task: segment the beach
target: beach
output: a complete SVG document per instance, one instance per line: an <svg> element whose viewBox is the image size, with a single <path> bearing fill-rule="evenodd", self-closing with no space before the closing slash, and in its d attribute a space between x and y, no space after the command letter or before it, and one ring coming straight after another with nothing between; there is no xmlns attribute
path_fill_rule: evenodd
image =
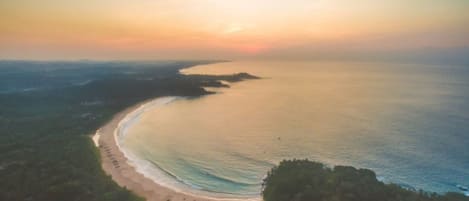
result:
<svg viewBox="0 0 469 201"><path fill-rule="evenodd" d="M136 169L128 163L128 160L124 154L119 148L116 142L115 135L115 131L119 128L119 124L125 119L127 115L137 110L144 105L152 101L153 100L148 100L130 107L116 114L111 120L98 130L93 139L97 141L101 157L101 163L102 167L107 174L111 176L114 181L120 186L124 187L149 201L203 201L226 200L224 199L217 199L197 196L182 192L179 192L158 184L136 171Z"/></svg>
<svg viewBox="0 0 469 201"><path fill-rule="evenodd" d="M439 95L442 90L457 96L467 85L462 84L460 88L454 88L453 82L466 83L465 79L456 75L449 80L445 75L451 72L443 70L435 72L436 68L425 70L428 66L392 66L357 63L274 63L238 62L212 65L215 70L234 69L237 73L251 69L256 74L273 78L236 84L214 95L193 99L182 98L170 104L171 98L165 97L144 102L131 107L116 115L109 123L99 130L99 141L104 170L119 184L150 200L218 200L240 195L250 196L259 191L263 177L268 170L284 158L307 158L331 165L342 164L370 169L376 172L382 182L440 193L460 191L456 185L467 186L466 181L467 170L465 166L466 152L461 153L467 143L457 135L441 136L443 132L452 131L456 133L467 131L467 126L458 124L467 115L449 107L446 111L455 115L450 117L431 109L439 103L434 100L453 100ZM350 84L354 84L353 93L344 93ZM413 92L427 90L429 86L433 89L417 96ZM438 150L442 157L434 157L433 151ZM452 145L456 149L447 149L443 144ZM426 76L438 81L428 83ZM295 71L287 70L283 66L297 69ZM400 100L400 94L410 94ZM394 165L405 162L405 167ZM453 161L442 156L452 156ZM424 73L426 78L418 78ZM231 72L219 72L226 75ZM417 84L425 81L426 85ZM245 199L261 199L257 197Z"/></svg>
<svg viewBox="0 0 469 201"><path fill-rule="evenodd" d="M429 65L380 63L344 62L236 61L188 68L181 72L187 75L196 74L224 75L239 72L249 72L264 78L231 84L229 89L219 89L216 94L190 100L179 100L163 107L148 111L128 129L128 135L125 139L124 154L131 150L140 159L152 162L185 185L171 185L170 189L179 189L195 195L207 195L191 189L245 196L260 195L263 176L283 159L306 158L333 166L338 164L372 169L383 182L440 193L455 191L463 193L456 185L468 186L467 139L463 137L469 128L464 122L468 117L457 104L450 104L440 109L441 103L466 103L468 96L460 92L467 91L467 70L448 69ZM163 174L163 182L156 175L139 169L151 166L139 161L137 170L160 184L174 184ZM215 195L210 197L225 197Z"/></svg>

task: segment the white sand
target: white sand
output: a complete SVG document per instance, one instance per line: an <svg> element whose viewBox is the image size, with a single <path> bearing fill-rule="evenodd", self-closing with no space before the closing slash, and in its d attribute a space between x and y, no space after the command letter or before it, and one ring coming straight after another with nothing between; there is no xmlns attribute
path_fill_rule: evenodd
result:
<svg viewBox="0 0 469 201"><path fill-rule="evenodd" d="M128 160L118 147L115 137L116 129L118 129L121 121L125 119L128 114L137 110L150 101L147 101L128 108L114 116L112 120L96 131L96 134L91 137L100 150L102 166L105 172L110 175L117 184L128 189L150 201L203 201L240 200L238 199L221 199L198 196L183 192L176 191L159 184L139 173L127 162Z"/></svg>

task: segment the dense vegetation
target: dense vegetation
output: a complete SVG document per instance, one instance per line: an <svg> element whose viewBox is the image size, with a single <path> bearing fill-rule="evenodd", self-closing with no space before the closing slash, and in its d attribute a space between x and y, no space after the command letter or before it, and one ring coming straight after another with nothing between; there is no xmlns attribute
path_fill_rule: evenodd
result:
<svg viewBox="0 0 469 201"><path fill-rule="evenodd" d="M329 168L320 163L303 160L287 160L281 162L278 166L274 167L268 174L263 183L263 197L265 201L469 201L469 198L457 193L449 193L442 195L420 191L418 192L404 189L397 185L393 184L385 184L377 180L374 172L367 169L357 169L353 167L345 166L336 166L333 168Z"/></svg>
<svg viewBox="0 0 469 201"><path fill-rule="evenodd" d="M101 169L98 150L94 146L89 136L115 114L123 109L146 99L169 95L188 96L198 96L211 93L204 90L202 86L227 87L218 80L237 81L255 77L245 74L240 74L225 76L210 76L200 75L188 76L179 74L178 69L206 62L148 62L144 63L126 62L42 62L0 61L0 201L30 201L43 200L52 201L75 200L98 201L142 200L125 189L120 188Z"/></svg>

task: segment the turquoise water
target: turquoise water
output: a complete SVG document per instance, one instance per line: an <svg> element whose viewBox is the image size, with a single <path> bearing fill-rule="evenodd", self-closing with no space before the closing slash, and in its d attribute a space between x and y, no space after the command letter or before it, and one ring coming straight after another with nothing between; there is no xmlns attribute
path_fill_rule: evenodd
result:
<svg viewBox="0 0 469 201"><path fill-rule="evenodd" d="M350 165L374 170L381 180L436 192L458 191L457 185L469 186L469 67L381 63L307 62L250 62L246 61L205 65L183 70L184 73L222 74L240 72L247 72L264 78L259 80L253 80L232 84L230 89L213 89L219 93L194 99L176 98L154 107L149 107L129 127L120 144L141 171L158 182L173 188L187 190L194 193L220 197L259 197L262 179L270 168L282 159L306 158L332 165Z"/></svg>

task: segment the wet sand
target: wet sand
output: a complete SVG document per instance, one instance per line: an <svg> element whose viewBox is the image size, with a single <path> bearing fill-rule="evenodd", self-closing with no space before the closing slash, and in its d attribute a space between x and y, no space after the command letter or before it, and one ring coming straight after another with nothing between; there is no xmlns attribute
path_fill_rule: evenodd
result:
<svg viewBox="0 0 469 201"><path fill-rule="evenodd" d="M176 191L156 183L135 170L136 169L127 163L127 159L117 146L114 133L120 122L130 113L151 100L149 100L128 108L114 116L111 120L98 130L96 134L100 136L93 138L98 140L98 146L100 151L102 167L107 174L111 176L114 181L119 185L126 188L149 201L209 201L232 200L230 199L217 199L198 196Z"/></svg>

